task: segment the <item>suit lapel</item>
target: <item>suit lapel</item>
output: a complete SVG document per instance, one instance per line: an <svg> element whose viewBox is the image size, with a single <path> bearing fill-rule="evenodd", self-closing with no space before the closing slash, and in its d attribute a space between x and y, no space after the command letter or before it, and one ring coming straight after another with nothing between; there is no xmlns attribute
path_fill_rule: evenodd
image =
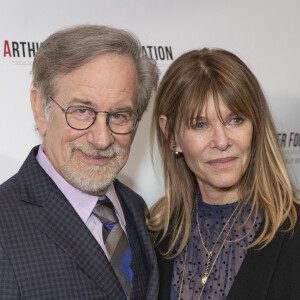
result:
<svg viewBox="0 0 300 300"><path fill-rule="evenodd" d="M77 263L91 279L109 295L113 295L119 290L121 294L124 294L110 264L101 248L92 235L73 209L66 200L62 198L59 192L54 190L49 195L48 200L41 213L36 220L36 226L50 239ZM103 286L103 277L111 278L110 285ZM110 299L108 295L106 299Z"/></svg>
<svg viewBox="0 0 300 300"><path fill-rule="evenodd" d="M35 222L36 227L42 232L54 243L64 251L70 258L74 260L89 277L103 290L103 294L107 294L106 299L116 299L114 295L121 299L125 297L122 288L113 270L102 249L65 197L36 161L34 152L32 152L20 170L20 178L25 178L20 184L22 200L29 203L41 206ZM30 176L25 175L30 172Z"/></svg>
<svg viewBox="0 0 300 300"><path fill-rule="evenodd" d="M156 252L157 260L159 267L159 279L160 277L159 286L159 298L157 299L162 300L169 299L170 295L170 290L172 282L173 271L174 259L167 259L160 253L163 253L167 251L170 241L171 236L169 232L164 238L156 247ZM161 239L157 236L157 240ZM175 252L174 250L172 254L176 253Z"/></svg>
<svg viewBox="0 0 300 300"><path fill-rule="evenodd" d="M273 240L265 247L261 250L250 248L233 283L232 287L226 300L251 299L262 300L267 298L269 288L281 249L284 238L284 234L278 231ZM262 223L256 235L257 236L261 229L263 224Z"/></svg>

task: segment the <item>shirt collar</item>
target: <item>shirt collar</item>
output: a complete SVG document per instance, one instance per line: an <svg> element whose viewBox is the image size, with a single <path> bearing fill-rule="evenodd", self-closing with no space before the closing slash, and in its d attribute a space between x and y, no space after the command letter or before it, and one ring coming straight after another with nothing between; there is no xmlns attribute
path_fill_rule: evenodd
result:
<svg viewBox="0 0 300 300"><path fill-rule="evenodd" d="M40 145L38 153L36 159L40 165L61 191L67 199L77 213L84 223L86 223L94 208L98 200L98 196L91 195L84 192L76 188L67 182L55 169L50 161L45 154L44 151L43 145ZM113 184L111 184L108 189L106 194L113 204L122 222L126 225L122 208L117 195Z"/></svg>

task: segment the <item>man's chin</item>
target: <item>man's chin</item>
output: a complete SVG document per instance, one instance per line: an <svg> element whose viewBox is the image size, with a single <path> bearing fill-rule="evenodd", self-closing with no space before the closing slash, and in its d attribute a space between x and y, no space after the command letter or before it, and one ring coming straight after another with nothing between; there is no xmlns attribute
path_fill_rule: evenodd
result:
<svg viewBox="0 0 300 300"><path fill-rule="evenodd" d="M120 155L111 160L106 164L101 166L97 165L89 164L84 161L76 161L71 159L65 162L64 168L65 178L71 185L84 192L90 194L96 195L103 194L103 191L106 191L116 177L119 172L123 167L127 160L126 155L125 157Z"/></svg>
<svg viewBox="0 0 300 300"><path fill-rule="evenodd" d="M84 165L75 168L74 166L66 165L64 169L65 174L65 178L71 185L80 190L86 193L95 195L99 195L106 191L116 177L118 173L121 168L114 167L110 166L101 167L97 166L88 166Z"/></svg>
<svg viewBox="0 0 300 300"><path fill-rule="evenodd" d="M82 177L68 176L67 180L71 185L84 192L89 194L98 195L103 194L108 188L116 177L116 173L115 175L106 176L106 177L102 176L86 177Z"/></svg>
<svg viewBox="0 0 300 300"><path fill-rule="evenodd" d="M109 182L108 182L105 184L98 185L100 184L94 185L86 185L74 186L83 192L88 194L93 195L99 196L105 194L109 187L113 181L113 180Z"/></svg>

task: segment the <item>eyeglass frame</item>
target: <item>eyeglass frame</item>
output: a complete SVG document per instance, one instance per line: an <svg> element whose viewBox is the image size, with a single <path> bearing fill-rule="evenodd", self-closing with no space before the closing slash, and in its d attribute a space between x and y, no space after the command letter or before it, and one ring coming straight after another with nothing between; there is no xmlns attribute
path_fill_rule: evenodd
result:
<svg viewBox="0 0 300 300"><path fill-rule="evenodd" d="M65 109L55 100L54 100L52 96L49 96L50 100L52 100L65 114L66 123L67 123L69 127L75 130L86 130L88 129L95 123L97 116L98 113L106 113L106 125L112 133L120 135L125 135L130 133L135 130L136 130L138 124L140 120L139 116L138 116L137 112L126 110L118 110L111 112L103 111L101 110L97 111L92 108L88 106L82 105L73 105L69 106ZM69 109L73 107L79 107L85 107L91 110L95 113L95 116L93 121L87 128L81 129L76 128L70 125L68 121L67 114ZM134 125L132 129L128 132L124 133L118 133L112 130L110 126L110 119L111 115L119 112L128 112L132 113L136 116L136 120Z"/></svg>

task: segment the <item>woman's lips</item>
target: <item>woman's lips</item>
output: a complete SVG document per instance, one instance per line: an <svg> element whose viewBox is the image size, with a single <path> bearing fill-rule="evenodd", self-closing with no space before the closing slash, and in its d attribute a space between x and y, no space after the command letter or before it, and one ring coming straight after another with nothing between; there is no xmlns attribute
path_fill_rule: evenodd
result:
<svg viewBox="0 0 300 300"><path fill-rule="evenodd" d="M220 158L208 161L207 163L211 166L217 169L225 169L230 167L236 162L237 158L238 157L226 157L224 158Z"/></svg>

